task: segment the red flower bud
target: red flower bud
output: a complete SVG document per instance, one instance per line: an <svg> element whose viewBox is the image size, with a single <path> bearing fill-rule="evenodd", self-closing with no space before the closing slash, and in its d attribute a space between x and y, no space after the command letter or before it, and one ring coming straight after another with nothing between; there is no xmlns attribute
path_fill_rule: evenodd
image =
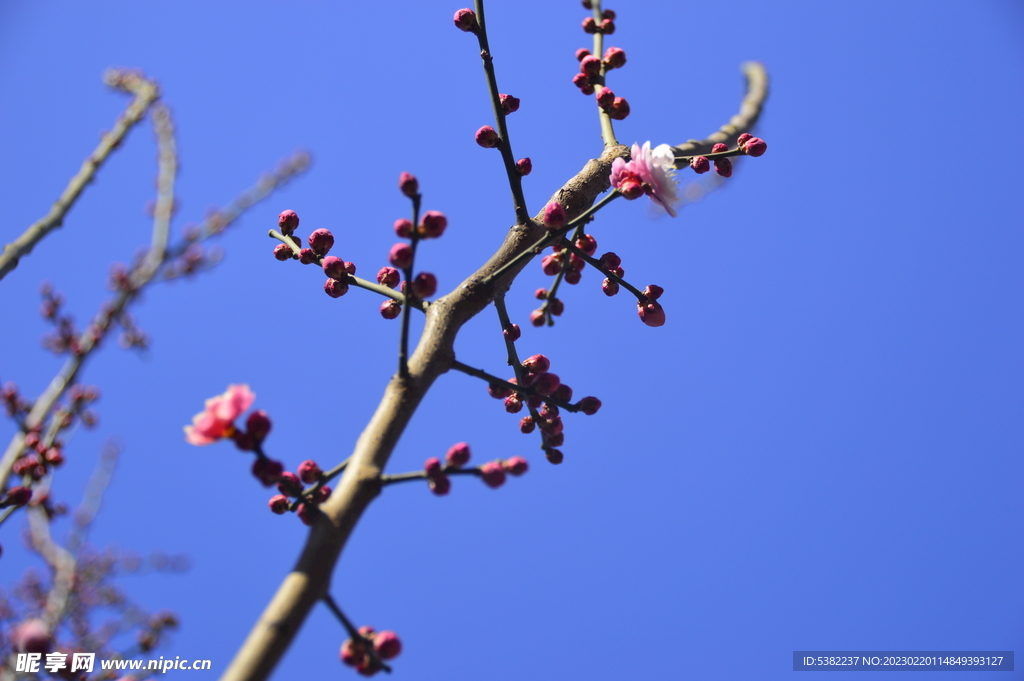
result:
<svg viewBox="0 0 1024 681"><path fill-rule="evenodd" d="M638 302L638 314L643 323L652 327L661 327L665 322L665 313L661 305L656 302L651 302L644 304Z"/></svg>
<svg viewBox="0 0 1024 681"><path fill-rule="evenodd" d="M401 314L402 306L395 300L389 299L381 303L380 308L380 313L383 318L389 320L397 318Z"/></svg>
<svg viewBox="0 0 1024 681"><path fill-rule="evenodd" d="M596 252L597 244L595 237L589 234L586 234L576 240L575 246L588 255L592 255Z"/></svg>
<svg viewBox="0 0 1024 681"><path fill-rule="evenodd" d="M748 133L742 133L737 139L737 147L743 148L750 139L754 139L752 135Z"/></svg>
<svg viewBox="0 0 1024 681"><path fill-rule="evenodd" d="M541 261L542 271L549 276L555 276L561 269L561 257L556 253L555 255L548 255L543 257Z"/></svg>
<svg viewBox="0 0 1024 681"><path fill-rule="evenodd" d="M485 464L480 467L481 477L485 484L492 488L500 487L506 481L506 474L500 463L493 461Z"/></svg>
<svg viewBox="0 0 1024 681"><path fill-rule="evenodd" d="M592 34L596 33L598 30L597 24L593 17L586 17L582 23L582 27L585 33Z"/></svg>
<svg viewBox="0 0 1024 681"><path fill-rule="evenodd" d="M602 20L599 27L602 34L607 35L612 35L615 31L615 25L613 20L607 18Z"/></svg>
<svg viewBox="0 0 1024 681"><path fill-rule="evenodd" d="M564 208L556 201L552 201L546 205L544 212L544 223L546 228L550 230L556 230L565 226L566 220L566 214Z"/></svg>
<svg viewBox="0 0 1024 681"><path fill-rule="evenodd" d="M418 193L418 181L416 177L410 173L406 172L401 172L399 179L399 187L401 192L409 198L415 198Z"/></svg>
<svg viewBox="0 0 1024 681"><path fill-rule="evenodd" d="M297 227L299 223L299 218L294 210L285 210L279 214L278 223L280 231L285 235L291 235Z"/></svg>
<svg viewBox="0 0 1024 681"><path fill-rule="evenodd" d="M585 48L579 48L575 54L577 61L581 61L585 57L591 55L591 52Z"/></svg>
<svg viewBox="0 0 1024 681"><path fill-rule="evenodd" d="M442 475L442 466L440 460L434 456L425 460L424 468L426 475L431 478L432 478Z"/></svg>
<svg viewBox="0 0 1024 681"><path fill-rule="evenodd" d="M347 639L341 647L340 654L341 661L346 665L355 667L363 663L366 656L366 652L362 642L357 642L352 639Z"/></svg>
<svg viewBox="0 0 1024 681"><path fill-rule="evenodd" d="M340 281L345 281L347 278L347 272L345 266L345 262L340 258L333 256L326 256L322 262L322 268L327 276Z"/></svg>
<svg viewBox="0 0 1024 681"><path fill-rule="evenodd" d="M513 393L513 390L501 385L495 384L488 384L488 392L490 396L496 399L504 399Z"/></svg>
<svg viewBox="0 0 1024 681"><path fill-rule="evenodd" d="M657 300L664 293L664 289L662 287L655 285L648 285L643 292L645 296L651 300Z"/></svg>
<svg viewBox="0 0 1024 681"><path fill-rule="evenodd" d="M302 248L299 255L299 259L302 264L313 264L317 262L318 258L315 252L310 248Z"/></svg>
<svg viewBox="0 0 1024 681"><path fill-rule="evenodd" d="M596 97L596 101L599 107L606 110L611 108L615 99L615 95L613 91L605 87L601 91Z"/></svg>
<svg viewBox="0 0 1024 681"><path fill-rule="evenodd" d="M488 125L484 125L475 134L475 138L478 145L485 148L493 148L497 146L500 138L494 128Z"/></svg>
<svg viewBox="0 0 1024 681"><path fill-rule="evenodd" d="M316 462L312 460L304 460L298 467L297 471L300 478L305 484L313 484L317 482L322 475L322 471Z"/></svg>
<svg viewBox="0 0 1024 681"><path fill-rule="evenodd" d="M505 115L508 115L518 110L520 105L520 99L506 94L499 94L499 100L502 110Z"/></svg>
<svg viewBox="0 0 1024 681"><path fill-rule="evenodd" d="M412 290L415 295L422 299L427 298L435 294L437 287L437 280L434 274L424 272L419 274L413 279L412 286Z"/></svg>
<svg viewBox="0 0 1024 681"><path fill-rule="evenodd" d="M545 313L538 309L531 312L530 317L530 321L532 326L536 327L540 327L544 325L545 321Z"/></svg>
<svg viewBox="0 0 1024 681"><path fill-rule="evenodd" d="M325 281L324 290L331 298L338 298L346 294L350 288L346 281L340 281L336 279L330 278Z"/></svg>
<svg viewBox="0 0 1024 681"><path fill-rule="evenodd" d="M308 239L309 247L318 255L323 256L327 254L333 246L335 241L332 233L326 229L318 229L313 232Z"/></svg>
<svg viewBox="0 0 1024 681"><path fill-rule="evenodd" d="M524 416L520 421L520 431L525 434L528 434L534 431L536 425L532 417L533 416Z"/></svg>
<svg viewBox="0 0 1024 681"><path fill-rule="evenodd" d="M528 371L537 374L544 373L548 371L550 367L550 361L544 354L536 354L522 361L522 366Z"/></svg>
<svg viewBox="0 0 1024 681"><path fill-rule="evenodd" d="M454 15L454 25L461 30L465 32L475 32L478 26L477 18L475 12L467 8L457 10Z"/></svg>
<svg viewBox="0 0 1024 681"><path fill-rule="evenodd" d="M273 253L275 258L280 261L291 259L294 254L293 250L288 245L281 243L274 247Z"/></svg>
<svg viewBox="0 0 1024 681"><path fill-rule="evenodd" d="M580 72L590 77L594 77L600 75L601 64L601 60L593 55L589 55L584 57L580 62Z"/></svg>
<svg viewBox="0 0 1024 681"><path fill-rule="evenodd" d="M623 97L616 97L608 113L609 117L615 120L622 120L629 116L630 110L628 102Z"/></svg>
<svg viewBox="0 0 1024 681"><path fill-rule="evenodd" d="M521 329L517 324L511 323L503 329L503 335L508 341L514 342L521 337Z"/></svg>
<svg viewBox="0 0 1024 681"><path fill-rule="evenodd" d="M509 413L517 413L523 409L523 403L517 394L512 394L505 398L504 402L505 410Z"/></svg>
<svg viewBox="0 0 1024 681"><path fill-rule="evenodd" d="M32 496L32 489L22 486L17 486L8 490L6 496L2 502L0 502L0 507L12 506L17 507L21 507L28 503Z"/></svg>
<svg viewBox="0 0 1024 681"><path fill-rule="evenodd" d="M279 475L278 489L281 494L291 497L296 497L300 496L303 490L303 486L299 478L296 474L289 472L284 472Z"/></svg>
<svg viewBox="0 0 1024 681"><path fill-rule="evenodd" d="M400 279L400 273L394 268L385 266L379 270L376 278L378 283L392 289L397 285Z"/></svg>
<svg viewBox="0 0 1024 681"><path fill-rule="evenodd" d="M265 487L269 487L276 483L283 471L283 465L278 461L263 457L259 457L255 461L252 467L252 473Z"/></svg>
<svg viewBox="0 0 1024 681"><path fill-rule="evenodd" d="M276 514L284 514L289 510L290 503L287 497L279 494L274 496L269 500L268 505L271 511Z"/></svg>
<svg viewBox="0 0 1024 681"><path fill-rule="evenodd" d="M728 146L723 143L715 143L712 148L711 153L719 153L728 151Z"/></svg>
<svg viewBox="0 0 1024 681"><path fill-rule="evenodd" d="M374 646L378 656L382 659L390 659L395 657L400 654L402 648L401 641L393 631L385 630L377 634L374 640Z"/></svg>
<svg viewBox="0 0 1024 681"><path fill-rule="evenodd" d="M596 397L589 396L583 398L577 405L582 412L587 415L593 415L599 410L603 403Z"/></svg>
<svg viewBox="0 0 1024 681"><path fill-rule="evenodd" d="M570 402L572 398L573 390L567 385L563 383L554 392L551 397L565 402Z"/></svg>
<svg viewBox="0 0 1024 681"><path fill-rule="evenodd" d="M246 422L246 433L250 436L257 442L261 442L271 430L272 424L266 411L262 410L256 410L249 415Z"/></svg>
<svg viewBox="0 0 1024 681"><path fill-rule="evenodd" d="M556 465L561 464L564 459L563 453L556 449L550 448L545 450L545 456L549 462Z"/></svg>
<svg viewBox="0 0 1024 681"><path fill-rule="evenodd" d="M610 47L604 52L603 59L606 70L621 68L626 62L626 54L621 48L615 47Z"/></svg>
<svg viewBox="0 0 1024 681"><path fill-rule="evenodd" d="M421 238L439 238L445 231L448 223L445 215L438 211L427 211L422 217L417 232Z"/></svg>
<svg viewBox="0 0 1024 681"><path fill-rule="evenodd" d="M552 394L560 384L560 379L555 373L544 373L539 377L534 385L534 388L538 394L547 396Z"/></svg>
<svg viewBox="0 0 1024 681"><path fill-rule="evenodd" d="M440 475L428 479L428 485L431 491L436 495L441 496L446 495L450 492L451 485L449 477L446 475Z"/></svg>
<svg viewBox="0 0 1024 681"><path fill-rule="evenodd" d="M766 152L767 146L766 142L760 138L754 137L749 140L746 143L742 148L747 155L754 157L758 157L762 155Z"/></svg>
<svg viewBox="0 0 1024 681"><path fill-rule="evenodd" d="M396 243L391 248L389 254L389 261L395 267L401 269L407 269L412 266L413 251L410 245L405 243Z"/></svg>
<svg viewBox="0 0 1024 681"><path fill-rule="evenodd" d="M528 158L521 158L516 163L516 171L519 176L524 176L529 175L532 170L532 161Z"/></svg>
<svg viewBox="0 0 1024 681"><path fill-rule="evenodd" d="M719 158L714 161L716 171L720 176L728 178L732 175L733 170L732 161L726 157L724 158Z"/></svg>
<svg viewBox="0 0 1024 681"><path fill-rule="evenodd" d="M394 230L396 235L400 238L411 238L413 230L411 221L406 218L399 218L394 223Z"/></svg>
<svg viewBox="0 0 1024 681"><path fill-rule="evenodd" d="M582 90L586 88L591 86L590 80L585 74L581 73L576 73L573 78L573 84Z"/></svg>
<svg viewBox="0 0 1024 681"><path fill-rule="evenodd" d="M446 452L446 460L449 466L460 467L466 464L470 458L470 449L468 443L462 442L454 445Z"/></svg>
<svg viewBox="0 0 1024 681"><path fill-rule="evenodd" d="M690 159L689 166L698 174L702 174L708 172L710 169L710 163L707 157L703 156L698 156Z"/></svg>
<svg viewBox="0 0 1024 681"><path fill-rule="evenodd" d="M319 511L316 505L311 503L303 503L298 506L297 510L297 514L302 522L307 526L311 526L319 513Z"/></svg>

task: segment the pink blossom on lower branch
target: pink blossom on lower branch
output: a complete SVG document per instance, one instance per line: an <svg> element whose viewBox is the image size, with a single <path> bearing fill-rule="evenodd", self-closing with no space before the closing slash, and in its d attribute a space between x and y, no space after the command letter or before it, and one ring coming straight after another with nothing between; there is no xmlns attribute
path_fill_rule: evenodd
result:
<svg viewBox="0 0 1024 681"><path fill-rule="evenodd" d="M184 427L186 441L194 445L205 445L230 436L234 430L234 420L243 412L251 406L255 398L248 385L242 384L230 385L225 393L206 400L204 411L194 416L192 425Z"/></svg>
<svg viewBox="0 0 1024 681"><path fill-rule="evenodd" d="M663 144L651 150L649 140L642 147L633 143L630 162L617 157L613 162L610 179L613 187L617 189L628 199L638 198L641 193L645 193L672 216L677 216L673 206L679 199L676 192L675 167L674 153L669 145Z"/></svg>

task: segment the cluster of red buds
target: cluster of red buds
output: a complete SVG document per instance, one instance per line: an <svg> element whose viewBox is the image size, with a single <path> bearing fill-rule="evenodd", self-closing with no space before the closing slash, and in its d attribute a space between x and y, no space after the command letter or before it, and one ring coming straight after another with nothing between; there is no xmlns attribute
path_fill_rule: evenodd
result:
<svg viewBox="0 0 1024 681"><path fill-rule="evenodd" d="M590 415L596 414L602 403L597 397L586 397L572 405L573 389L563 382L558 375L550 372L551 362L544 354L536 354L522 361L521 381L514 376L505 383L515 387L491 383L488 387L488 393L492 398L502 399L506 412L514 414L521 412L525 404L531 410L531 414L520 419L520 432L527 434L538 428L542 435L544 450L549 461L556 464L563 462L563 455L558 449L564 442L564 427L559 410L559 404Z"/></svg>
<svg viewBox="0 0 1024 681"><path fill-rule="evenodd" d="M615 30L615 26L614 22L616 15L614 11L609 9L603 11L600 22L592 16L583 20L582 25L584 32L591 34L600 33L604 35L609 35L613 34ZM583 7L587 9L592 9L592 3L588 0L582 0Z"/></svg>
<svg viewBox="0 0 1024 681"><path fill-rule="evenodd" d="M711 152L716 172L723 177L731 177L733 170L733 166L729 156L722 155L714 158L715 154L745 155L755 157L763 155L767 149L767 143L762 139L746 133L742 133L737 140L737 148L731 152L726 144L718 143L713 146ZM689 165L697 174L707 173L710 169L711 162L707 156L696 156L690 158Z"/></svg>
<svg viewBox="0 0 1024 681"><path fill-rule="evenodd" d="M230 437L240 451L252 451L260 446L269 433L272 427L272 422L265 410L255 410L246 418L245 430L234 428Z"/></svg>
<svg viewBox="0 0 1024 681"><path fill-rule="evenodd" d="M297 256L292 247L285 243L278 244L274 250L274 257L281 261L297 259L303 264L319 264L328 277L323 288L330 297L337 298L346 294L349 289L348 277L356 274L356 264L328 254L335 244L334 235L328 230L323 228L315 230L309 235L307 247L301 247L301 240L293 234L299 223L299 217L294 210L285 210L279 214L278 225L282 235L291 238L300 249Z"/></svg>
<svg viewBox="0 0 1024 681"><path fill-rule="evenodd" d="M13 463L12 470L15 474L34 481L42 479L50 469L60 467L65 461L62 441L45 437L38 427L27 431L24 436L24 450Z"/></svg>
<svg viewBox="0 0 1024 681"><path fill-rule="evenodd" d="M619 47L609 47L605 51L602 59L591 54L589 50L581 48L576 51L576 58L580 64L580 70L573 78L573 82L585 96L597 93L596 101L599 107L608 114L610 118L617 120L623 120L630 114L630 106L625 98L616 96L614 92L605 85L604 77L607 71L624 66L626 62L626 53Z"/></svg>
<svg viewBox="0 0 1024 681"><path fill-rule="evenodd" d="M64 302L64 297L62 293L54 290L50 283L44 282L41 287L42 301L40 307L40 313L43 318L54 325L54 331L44 336L42 343L45 348L58 355L69 352L73 355L80 355L82 351L80 345L80 333L77 329L70 314L63 314L61 308Z"/></svg>
<svg viewBox="0 0 1024 681"><path fill-rule="evenodd" d="M31 408L32 404L28 401L20 397L17 385L13 382L6 382L0 390L0 400L2 400L7 416L12 417L19 417L28 413Z"/></svg>
<svg viewBox="0 0 1024 681"><path fill-rule="evenodd" d="M497 488L504 484L507 473L517 477L528 471L528 463L523 457L515 456L505 460L494 460L475 468L468 469L463 468L470 458L470 448L466 442L454 444L447 452L444 465L437 457L428 458L424 465L424 473L431 491L439 497L448 494L451 488L450 475L455 473L474 474L479 476L488 487Z"/></svg>
<svg viewBox="0 0 1024 681"><path fill-rule="evenodd" d="M326 477L317 463L312 460L305 460L299 466L296 473L280 470L274 475L279 493L269 500L268 505L271 511L276 514L283 514L291 510L295 511L304 524L311 525L317 513L317 506L328 499L332 491L330 487L324 484ZM275 468L280 467L279 462L273 462ZM308 483L311 487L305 488ZM295 503L289 500L296 499Z"/></svg>
<svg viewBox="0 0 1024 681"><path fill-rule="evenodd" d="M352 666L363 676L371 676L384 669L380 661L391 659L398 656L401 652L402 646L401 641L393 631L388 630L377 632L370 626L359 627L357 639L349 638L342 645L340 651L340 659L345 665Z"/></svg>
<svg viewBox="0 0 1024 681"><path fill-rule="evenodd" d="M441 212L431 210L419 217L418 224L414 226L412 221L406 218L400 218L393 223L396 236L403 239L410 239L409 243L399 242L393 245L389 252L389 261L392 267L384 267L377 274L378 283L393 289L397 284L402 293L423 300L436 294L438 284L436 276L428 272L421 272L413 277L412 273L416 252L416 245L419 240L440 238L446 230L448 224L447 217ZM407 197L412 200L414 208L414 217L418 212L421 196L418 190L418 179L409 172L401 172L399 179L399 190ZM381 303L380 312L385 319L394 319L401 313L402 307L396 300L390 299ZM408 279L399 283L400 270L404 271Z"/></svg>

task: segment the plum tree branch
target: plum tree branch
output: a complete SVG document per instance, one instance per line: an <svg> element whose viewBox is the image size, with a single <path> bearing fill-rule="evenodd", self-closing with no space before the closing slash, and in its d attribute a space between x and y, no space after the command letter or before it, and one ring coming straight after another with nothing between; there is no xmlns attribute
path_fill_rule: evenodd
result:
<svg viewBox="0 0 1024 681"><path fill-rule="evenodd" d="M137 73L111 70L103 77L110 86L135 94L134 99L116 121L113 129L104 135L95 150L86 158L78 172L72 179L47 214L28 227L25 232L12 242L5 245L0 255L0 280L16 267L21 257L29 254L38 243L52 230L62 225L65 216L108 157L121 143L131 128L141 121L150 107L160 96L159 86Z"/></svg>
<svg viewBox="0 0 1024 681"><path fill-rule="evenodd" d="M434 381L453 366L455 360L454 341L462 325L507 291L515 277L536 254L528 252L546 233L541 214L511 227L500 247L484 265L452 291L429 306L422 335L408 363L408 376L393 375L374 414L356 443L350 463L330 498L319 507L322 512L315 522L294 568L287 574L220 680L225 681L260 681L268 678L300 629L313 606L327 594L334 568L350 534L366 509L381 490L383 471L402 433ZM564 206L569 222L589 210L599 195L610 187L610 171L613 159L629 157L628 147L617 145L607 147L598 159L592 159L551 198ZM706 141L683 144L687 153L743 132L756 122L767 91L763 66L747 64L748 90L739 114Z"/></svg>

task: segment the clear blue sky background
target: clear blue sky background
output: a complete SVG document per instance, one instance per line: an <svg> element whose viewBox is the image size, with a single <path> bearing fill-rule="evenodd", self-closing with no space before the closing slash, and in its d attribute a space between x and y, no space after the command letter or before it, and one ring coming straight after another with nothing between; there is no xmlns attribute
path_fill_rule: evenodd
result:
<svg viewBox="0 0 1024 681"><path fill-rule="evenodd" d="M676 220L652 215L643 201L615 203L592 226L601 249L619 252L630 279L664 286L668 323L658 330L642 326L627 295L605 299L593 270L565 294L566 312L554 329L524 329L522 353L544 352L578 393L605 401L600 415L567 419L566 463L556 469L475 379L450 374L439 380L392 457L391 472L410 471L459 440L471 442L476 461L525 454L532 471L497 491L460 477L446 499L416 484L387 489L366 514L337 569L333 593L356 621L398 631L406 646L394 669L398 679L786 679L794 650L1024 650L1022 293L1021 126L1024 107L1024 10L1019 2L623 2L612 43L627 50L628 64L609 83L632 104L632 115L616 127L620 140L677 143L712 132L735 112L741 93L740 62L761 59L772 73L772 93L759 130L770 150ZM138 66L161 81L180 133L179 226L229 199L298 146L314 152L312 172L254 211L222 239L227 258L212 274L150 291L135 315L154 343L145 358L109 346L88 365L84 379L101 387L100 428L75 435L55 490L73 504L105 438L123 442L124 456L93 536L97 544L190 555L191 572L126 579L123 584L144 607L178 610L184 626L163 654L208 659L221 671L290 566L306 533L296 518L272 516L243 456L228 445L191 448L180 431L207 398L234 382L249 382L275 421L267 451L292 466L311 456L329 466L348 455L393 369L398 324L379 319L376 298L357 290L337 301L322 294L322 274L272 259L266 231L282 208L300 212L303 235L320 226L334 230L337 252L367 275L385 263L393 220L408 211L394 184L401 170L418 174L427 207L449 215L448 234L421 249L422 267L437 273L443 291L457 284L496 248L513 216L497 153L476 147L472 132L492 120L474 39L450 25L456 5L240 2L0 2L0 240L7 242L44 212L127 100L100 85L105 67ZM59 230L0 284L0 376L37 395L60 365L39 347L38 284L52 279L81 321L97 310L110 262L127 260L147 240L155 163L151 132L138 128ZM589 45L577 1L491 3L488 12L500 89L523 99L509 124L516 156L531 156L535 170L524 182L531 212L601 148L594 106L571 86L575 48ZM274 678L347 677L336 656L344 632L321 607L310 619ZM468 326L456 345L461 360L504 374L497 321L490 310ZM1 529L0 583L11 584L31 561L18 552L21 521ZM533 264L511 291L510 311L523 326L545 279Z"/></svg>

